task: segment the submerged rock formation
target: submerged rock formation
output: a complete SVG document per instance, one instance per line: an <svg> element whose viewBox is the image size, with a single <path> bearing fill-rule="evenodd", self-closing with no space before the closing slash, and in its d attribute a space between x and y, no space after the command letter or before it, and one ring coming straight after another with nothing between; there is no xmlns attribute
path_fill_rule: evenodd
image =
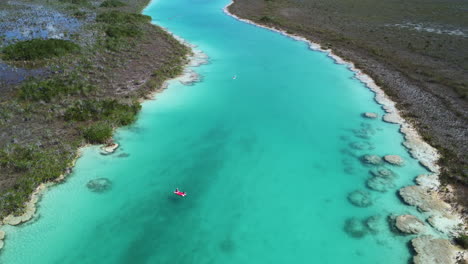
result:
<svg viewBox="0 0 468 264"><path fill-rule="evenodd" d="M362 190L358 190L351 192L348 196L348 200L354 205L358 207L368 207L372 205L372 202L371 195L369 192Z"/></svg>
<svg viewBox="0 0 468 264"><path fill-rule="evenodd" d="M360 220L354 217L350 218L345 221L344 231L352 237L355 238L361 238L365 236L368 232L368 230L365 224Z"/></svg>
<svg viewBox="0 0 468 264"><path fill-rule="evenodd" d="M366 185L369 189L380 192L386 192L390 189L392 189L396 187L394 183L392 178L376 177L372 177L366 181Z"/></svg>
<svg viewBox="0 0 468 264"><path fill-rule="evenodd" d="M424 222L420 220L416 217L412 215L399 215L394 219L395 223L394 223L396 228L403 233L408 234L418 234L424 232L426 228Z"/></svg>
<svg viewBox="0 0 468 264"><path fill-rule="evenodd" d="M424 235L411 240L411 242L413 247L417 254L413 259L415 264L453 264L457 263L457 255L460 250L456 247L451 244L448 240L444 239L436 239L429 235Z"/></svg>
<svg viewBox="0 0 468 264"><path fill-rule="evenodd" d="M110 189L112 184L112 183L109 179L105 178L99 178L91 180L86 184L86 185L88 189L89 189L94 192L104 192Z"/></svg>
<svg viewBox="0 0 468 264"><path fill-rule="evenodd" d="M377 215L373 216L371 216L364 220L364 223L369 231L372 233L378 233L381 229L382 228L381 223L381 216Z"/></svg>
<svg viewBox="0 0 468 264"><path fill-rule="evenodd" d="M357 142L353 142L348 145L353 149L358 150L373 150L375 148L373 144L371 142L365 141L359 141Z"/></svg>
<svg viewBox="0 0 468 264"><path fill-rule="evenodd" d="M388 163L397 166L403 166L404 164L404 159L397 155L385 155L383 159Z"/></svg>
<svg viewBox="0 0 468 264"><path fill-rule="evenodd" d="M386 168L381 168L374 170L370 170L371 175L372 175L375 177L385 178L388 179L392 179L396 178L396 174L391 170Z"/></svg>
<svg viewBox="0 0 468 264"><path fill-rule="evenodd" d="M369 155L364 155L361 157L361 161L365 164L372 165L381 165L382 163L382 158L376 155L371 155L367 154Z"/></svg>
<svg viewBox="0 0 468 264"><path fill-rule="evenodd" d="M353 129L352 131L356 137L364 139L370 139L373 134L374 136L375 132L375 131L370 124L365 123L361 123L361 128L357 129Z"/></svg>

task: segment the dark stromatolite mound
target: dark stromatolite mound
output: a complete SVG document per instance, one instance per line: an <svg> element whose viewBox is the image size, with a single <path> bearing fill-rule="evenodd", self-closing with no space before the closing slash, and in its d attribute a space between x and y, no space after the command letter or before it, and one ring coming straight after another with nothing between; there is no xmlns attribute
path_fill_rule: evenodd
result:
<svg viewBox="0 0 468 264"><path fill-rule="evenodd" d="M371 142L365 141L356 141L358 142L353 142L348 145L353 149L358 150L373 150L375 148L373 144Z"/></svg>
<svg viewBox="0 0 468 264"><path fill-rule="evenodd" d="M352 237L355 238L361 238L365 236L368 232L368 229L363 221L357 218L353 217L354 218L350 218L345 221L344 231Z"/></svg>
<svg viewBox="0 0 468 264"><path fill-rule="evenodd" d="M382 229L382 225L381 216L377 215L376 215L368 217L364 221L364 223L368 230L372 233L377 233Z"/></svg>
<svg viewBox="0 0 468 264"><path fill-rule="evenodd" d="M365 123L361 123L361 125L359 129L353 129L352 131L355 137L361 138L364 139L370 139L375 133L376 132L370 124Z"/></svg>
<svg viewBox="0 0 468 264"><path fill-rule="evenodd" d="M392 189L396 187L394 183L392 178L374 177L372 177L366 181L366 185L369 189L380 192L386 192L390 189Z"/></svg>
<svg viewBox="0 0 468 264"><path fill-rule="evenodd" d="M126 153L122 153L116 156L120 158L125 158L130 156L130 154Z"/></svg>
<svg viewBox="0 0 468 264"><path fill-rule="evenodd" d="M107 191L111 188L112 184L112 183L109 179L105 178L98 178L96 179L90 180L86 185L88 189L89 189L94 192L103 192Z"/></svg>
<svg viewBox="0 0 468 264"><path fill-rule="evenodd" d="M357 190L350 193L347 198L348 198L349 202L358 207L368 207L372 205L372 202L371 195L369 192L362 190Z"/></svg>
<svg viewBox="0 0 468 264"><path fill-rule="evenodd" d="M373 177L378 177L382 178L391 179L396 178L396 174L391 170L386 168L381 168L374 170L370 170L371 175L375 176Z"/></svg>

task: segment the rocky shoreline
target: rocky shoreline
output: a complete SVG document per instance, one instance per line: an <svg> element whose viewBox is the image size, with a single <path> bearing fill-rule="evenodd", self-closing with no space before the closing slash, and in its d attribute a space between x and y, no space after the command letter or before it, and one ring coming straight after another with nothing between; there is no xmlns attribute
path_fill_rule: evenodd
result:
<svg viewBox="0 0 468 264"><path fill-rule="evenodd" d="M423 140L414 126L402 117L396 105L375 82L371 77L358 68L354 64L339 57L330 49L324 49L320 44L312 42L304 37L288 33L283 30L258 24L248 19L241 18L230 12L229 7L235 3L231 2L223 9L226 14L240 21L276 32L298 41L306 42L311 49L325 53L338 64L342 64L355 73L355 77L375 93L374 100L381 105L386 113L381 119L385 122L400 125L400 130L405 139L403 144L410 154L424 167L433 174L427 175L419 175L416 181L419 185L403 187L399 192L403 200L409 205L416 206L419 210L429 213L428 221L433 228L452 237L467 231L467 226L465 222L466 218L463 214L463 208L457 204L452 205L445 202L440 189L440 183L438 177L441 171L437 163L440 158L439 152ZM467 252L451 244L449 239L424 236L413 238L412 243L414 249L417 254L412 261L418 264L457 263L462 260L466 260L468 256ZM378 118L372 113L362 113L365 118Z"/></svg>

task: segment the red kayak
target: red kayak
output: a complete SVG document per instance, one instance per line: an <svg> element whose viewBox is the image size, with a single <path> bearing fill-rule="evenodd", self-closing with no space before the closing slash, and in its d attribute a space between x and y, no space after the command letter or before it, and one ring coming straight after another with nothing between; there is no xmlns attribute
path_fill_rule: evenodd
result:
<svg viewBox="0 0 468 264"><path fill-rule="evenodd" d="M179 191L177 187L176 190L175 189L174 194L184 197L186 196L186 193L184 192Z"/></svg>

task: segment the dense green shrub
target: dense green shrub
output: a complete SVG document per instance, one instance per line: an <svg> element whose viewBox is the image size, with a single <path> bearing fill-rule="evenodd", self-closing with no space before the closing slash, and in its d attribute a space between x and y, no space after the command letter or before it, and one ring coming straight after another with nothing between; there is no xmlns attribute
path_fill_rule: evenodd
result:
<svg viewBox="0 0 468 264"><path fill-rule="evenodd" d="M131 104L125 104L121 103L116 100L84 100L76 103L65 111L65 119L69 121L82 121L95 120L93 121L103 120L111 122L116 125L128 125L134 122L137 114L141 108L141 105L136 101Z"/></svg>
<svg viewBox="0 0 468 264"><path fill-rule="evenodd" d="M3 168L10 169L17 172L25 171L32 167L32 163L35 160L36 156L35 148L29 146L25 147L19 145L15 145L8 149L0 150L0 166Z"/></svg>
<svg viewBox="0 0 468 264"><path fill-rule="evenodd" d="M90 4L88 0L59 0L59 2L66 3L68 3L78 5L88 5Z"/></svg>
<svg viewBox="0 0 468 264"><path fill-rule="evenodd" d="M9 60L30 60L45 59L55 57L62 56L71 52L76 52L81 48L76 44L68 40L54 39L34 39L32 40L22 41L8 46L2 50L4 59Z"/></svg>
<svg viewBox="0 0 468 264"><path fill-rule="evenodd" d="M77 77L72 77L68 79L61 79L57 78L49 79L41 81L34 80L30 80L21 85L18 94L19 98L24 100L37 101L42 100L48 102L50 102L53 98L58 97L65 95L86 94L91 91L95 90L95 87L78 80L77 81Z"/></svg>
<svg viewBox="0 0 468 264"><path fill-rule="evenodd" d="M105 47L108 49L117 51L123 47L125 43L125 38L133 37L137 37L143 35L143 32L141 28L141 23L151 22L151 17L139 14L129 13L118 11L110 11L102 13L97 16L96 21L101 22L107 24L105 31L108 37L105 41Z"/></svg>
<svg viewBox="0 0 468 264"><path fill-rule="evenodd" d="M465 249L468 249L468 235L461 235L455 239L455 242L461 246Z"/></svg>
<svg viewBox="0 0 468 264"><path fill-rule="evenodd" d="M73 13L73 16L77 18L82 18L86 17L86 12L82 11L77 11Z"/></svg>
<svg viewBox="0 0 468 264"><path fill-rule="evenodd" d="M274 21L275 20L268 16L264 16L260 18L259 21L265 23L273 23Z"/></svg>
<svg viewBox="0 0 468 264"><path fill-rule="evenodd" d="M101 3L100 7L119 7L126 6L126 3L116 0L107 0L102 3Z"/></svg>
<svg viewBox="0 0 468 264"><path fill-rule="evenodd" d="M101 22L110 24L125 23L133 23L135 24L140 23L149 22L151 21L151 17L145 15L132 13L128 13L119 11L108 11L110 12L105 12L98 15L96 19L97 22Z"/></svg>
<svg viewBox="0 0 468 264"><path fill-rule="evenodd" d="M87 142L95 144L101 144L105 143L111 138L112 134L112 127L109 123L105 122L100 122L93 124L83 130L83 136L87 141Z"/></svg>
<svg viewBox="0 0 468 264"><path fill-rule="evenodd" d="M134 37L141 36L142 32L140 28L136 25L132 24L119 24L117 25L111 25L106 29L106 33L109 37L113 38L130 37Z"/></svg>

